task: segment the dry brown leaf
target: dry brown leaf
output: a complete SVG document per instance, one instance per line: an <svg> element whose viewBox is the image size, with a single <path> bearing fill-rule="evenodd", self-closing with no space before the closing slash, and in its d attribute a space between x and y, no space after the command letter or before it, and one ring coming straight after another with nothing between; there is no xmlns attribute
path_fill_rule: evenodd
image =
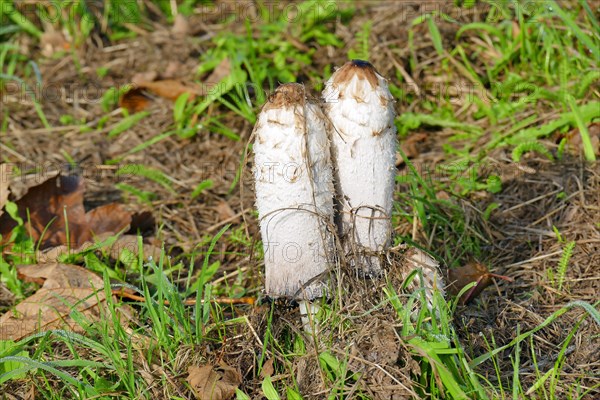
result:
<svg viewBox="0 0 600 400"><path fill-rule="evenodd" d="M85 213L83 204L84 186L84 180L76 176L56 176L29 190L17 203L20 217L26 222L26 228L35 242L41 241L40 250L67 245L67 249L75 249L92 242L95 236L108 233L114 234L127 229L132 221L132 214L121 204L110 204L102 206ZM17 224L7 215L1 215L0 220L0 234L6 235L12 231ZM68 230L64 227L68 224Z"/></svg>
<svg viewBox="0 0 600 400"><path fill-rule="evenodd" d="M120 260L126 262L129 260L122 260L122 253L126 250L130 252L132 257L136 257L131 262L136 261L139 254L138 245L138 236L134 235L123 235L117 239L117 241L110 247L109 252L110 257L115 260ZM151 257L158 263L161 256L161 248L147 243L143 243L143 255L146 260Z"/></svg>
<svg viewBox="0 0 600 400"><path fill-rule="evenodd" d="M216 211L219 217L219 222L224 221L228 220L228 221L236 215L236 214L230 206L226 201L220 201L215 207L215 211Z"/></svg>
<svg viewBox="0 0 600 400"><path fill-rule="evenodd" d="M151 92L156 95L174 101L180 96L185 93L190 93L188 101L193 101L196 96L206 95L206 91L201 87L193 83L188 83L173 79L155 81L145 81L141 80L136 82L136 86L122 95L119 100L119 106L125 108L130 112L138 112L143 110L149 106L152 100L149 96L145 95L144 91Z"/></svg>
<svg viewBox="0 0 600 400"><path fill-rule="evenodd" d="M218 366L207 365L200 367L195 366L189 367L187 381L194 391L196 398L200 400L225 400L230 399L235 395L235 391L241 383L241 375L237 370L222 363Z"/></svg>
<svg viewBox="0 0 600 400"><path fill-rule="evenodd" d="M56 263L44 264L22 266L18 267L18 276L24 281L42 284L41 288L33 295L19 303L14 309L7 312L0 318L0 340L12 340L16 341L40 331L60 328L79 332L83 329L68 316L73 310L77 310L91 320L97 319L99 315L99 304L105 302L105 297L103 289L104 283L102 279L87 269L74 265Z"/></svg>
<svg viewBox="0 0 600 400"><path fill-rule="evenodd" d="M12 166L9 164L0 164L0 217L3 213L3 209L7 201L10 192L9 188L10 178L12 171Z"/></svg>
<svg viewBox="0 0 600 400"><path fill-rule="evenodd" d="M428 137L427 133L420 132L410 134L405 140L401 142L400 146L402 150L408 158L412 158L417 157L421 153L420 148L424 147L424 143L427 141ZM402 165L405 162L399 154L396 161L396 166Z"/></svg>
<svg viewBox="0 0 600 400"><path fill-rule="evenodd" d="M79 176L56 176L30 189L21 199L16 202L19 210L19 215L26 223L26 228L34 241L41 241L41 249L67 244L67 233L65 229L66 221L68 221L69 240L73 248L91 239L86 220L83 204L84 182ZM7 215L1 215L0 220L0 233L4 236L12 231L17 224ZM29 218L26 211L29 210Z"/></svg>
<svg viewBox="0 0 600 400"><path fill-rule="evenodd" d="M260 373L261 378L271 377L274 373L274 360L275 359L271 358L264 363Z"/></svg>
<svg viewBox="0 0 600 400"><path fill-rule="evenodd" d="M148 108L153 99L145 95L143 89L135 88L130 90L126 93L121 96L119 100L119 107L127 109L131 113L136 113Z"/></svg>
<svg viewBox="0 0 600 400"><path fill-rule="evenodd" d="M59 257L81 253L93 246L98 250L106 250L112 259L127 262L135 262L138 257L138 235L122 235L113 244L98 247L98 243L102 243L119 232L128 229L141 233L147 232L154 227L155 221L150 212L137 213L132 215L125 210L124 206L117 204L109 204L90 211L90 229L94 234L95 242L89 241L82 244L78 248L73 248L66 245L62 245L36 252L36 257L39 263L60 262ZM151 243L151 238L145 237L143 244L143 254L145 259L152 258L157 261L161 254L161 246ZM121 258L124 250L130 251L131 260ZM116 216L121 216L112 220Z"/></svg>
<svg viewBox="0 0 600 400"><path fill-rule="evenodd" d="M95 244L91 242L87 242L76 248L71 248L66 245L62 245L54 247L41 251L36 252L36 259L38 263L51 263L60 262L59 257L65 255L69 255L78 254L83 252L90 247Z"/></svg>
<svg viewBox="0 0 600 400"><path fill-rule="evenodd" d="M166 79L168 80L150 81L142 81L137 84L137 88L147 90L161 97L174 101L180 96L185 93L190 93L190 101L194 99L196 96L206 94L202 87L190 82L185 82L173 79Z"/></svg>
<svg viewBox="0 0 600 400"><path fill-rule="evenodd" d="M463 295L460 300L460 304L466 304L477 296L487 287L493 283L493 278L503 279L508 281L512 281L512 279L508 277L491 273L485 265L472 261L461 267L449 269L448 272L448 279L449 283L448 290L452 295L457 295L466 286L475 281L476 285L465 293Z"/></svg>
<svg viewBox="0 0 600 400"><path fill-rule="evenodd" d="M110 203L112 204L103 205L91 210L86 213L86 217L89 229L93 235L108 233L117 233L122 231L128 229L132 221L132 216L130 212L126 210L124 205L116 203Z"/></svg>
<svg viewBox="0 0 600 400"><path fill-rule="evenodd" d="M216 85L222 80L231 74L231 66L230 62L228 58L224 58L214 69L210 75L204 80L206 87L210 89Z"/></svg>
<svg viewBox="0 0 600 400"><path fill-rule="evenodd" d="M212 88L231 73L231 65L229 59L225 58L217 65L209 76L204 80L205 84L199 85L192 82L187 82L175 79L153 80L143 80L144 75L138 74L136 80L134 81L135 87L123 94L119 100L119 106L125 108L130 112L138 112L148 108L152 100L149 96L145 95L144 91L150 92L158 96L174 101L186 92L190 94L188 101L192 101L198 96L204 96L208 94ZM173 71L169 71L169 75L173 74Z"/></svg>

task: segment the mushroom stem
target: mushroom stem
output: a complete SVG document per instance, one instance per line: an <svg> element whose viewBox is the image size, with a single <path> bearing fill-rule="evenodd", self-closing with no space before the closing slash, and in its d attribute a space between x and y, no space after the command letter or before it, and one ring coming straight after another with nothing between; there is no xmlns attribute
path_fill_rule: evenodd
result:
<svg viewBox="0 0 600 400"><path fill-rule="evenodd" d="M385 79L366 61L353 60L338 69L327 82L323 95L326 113L333 127L332 140L332 157L334 162L336 191L339 211L338 223L342 245L351 266L355 266L366 275L377 275L381 273L382 255L391 242L391 219L395 181L395 159L397 143L396 136L394 102Z"/></svg>
<svg viewBox="0 0 600 400"><path fill-rule="evenodd" d="M299 310L301 317L301 321L305 331L310 334L313 334L318 332L319 321L317 319L317 315L321 308L316 302L304 301L299 301Z"/></svg>
<svg viewBox="0 0 600 400"><path fill-rule="evenodd" d="M266 294L272 297L288 297L300 300L309 300L326 295L327 283L324 277L333 258L333 181L329 143L324 116L320 108L307 99L304 86L297 84L285 84L279 87L262 109L255 128L255 140L253 148L255 155L255 178L256 200L265 257Z"/></svg>

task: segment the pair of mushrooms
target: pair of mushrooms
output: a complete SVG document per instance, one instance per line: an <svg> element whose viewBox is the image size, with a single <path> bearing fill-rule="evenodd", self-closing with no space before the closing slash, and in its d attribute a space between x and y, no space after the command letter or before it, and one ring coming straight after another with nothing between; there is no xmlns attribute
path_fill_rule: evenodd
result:
<svg viewBox="0 0 600 400"><path fill-rule="evenodd" d="M255 127L255 178L256 200L265 255L266 294L271 297L293 298L302 302L327 295L327 275L341 250L346 261L364 275L375 276L381 273L383 255L391 240L391 218L395 177L396 136L394 102L385 79L366 61L352 60L338 69L326 83L321 103L312 101L302 85L293 83L281 85L263 107Z"/></svg>

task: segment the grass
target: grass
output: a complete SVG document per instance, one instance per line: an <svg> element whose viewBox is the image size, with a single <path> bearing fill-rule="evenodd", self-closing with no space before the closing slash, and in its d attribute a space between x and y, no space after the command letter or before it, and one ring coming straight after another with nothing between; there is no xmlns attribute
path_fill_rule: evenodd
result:
<svg viewBox="0 0 600 400"><path fill-rule="evenodd" d="M406 294L409 280L421 278L418 272L406 277L402 287L388 280L361 310L351 310L342 290L330 302L321 304L322 334L310 337L293 323L285 325L279 303L261 305L258 310L221 304L213 298L255 296L261 289L248 268L237 267L232 280L220 279L219 247L237 249L224 255L257 269L263 256L260 243L247 235L248 226L226 226L178 259L169 260L166 250L157 261L126 253L117 264L91 250L73 258L94 271L102 271L107 300L97 321L76 313L69 315L81 328L79 333L57 330L36 334L17 342L0 342L0 385L13 390L23 383L34 386L39 398L153 398L159 393L166 398L183 398L190 393L185 377L189 365L243 362L244 383L236 390L237 400L263 396L269 399L301 399L302 385L297 376L302 361L315 356L314 374L330 389L321 398L372 398L364 368L358 368L350 345L342 343L369 318L390 317L407 357L408 392L415 397L439 399L587 398L600 390L565 378L565 356L582 324L600 324L598 305L579 301L565 303L531 329L516 328L515 336L507 341L485 336L487 352L475 356L456 330L457 301L435 294L432 308L427 308L424 290ZM454 268L469 259L482 257L490 243L478 225L466 220L460 200L504 190L499 173L484 171L490 154L506 149L516 163L535 153L554 163L563 157L567 131L578 129L585 160L596 160L587 126L600 118L598 84L599 24L591 4L581 0L566 5L552 1L537 3L515 1L495 4L480 22L460 22L440 10L408 20L406 67L413 76L437 74L451 81L466 82L458 95L419 83L418 92L397 67L393 71L389 86L404 110L395 121L402 141L418 130L445 130L453 133L443 148L443 162L430 171L421 171L403 154L407 172L397 177L399 189L394 214L394 226L418 226L421 234L399 234L396 240L426 248L438 244L436 257ZM226 29L211 38L208 49L198 57L197 80L228 58L232 72L219 83L219 90L190 102L184 95L174 103L173 124L125 153L140 154L164 140L192 140L203 131L236 143L244 135L228 122L234 117L252 126L269 93L281 82L296 81L300 75L317 93L335 65L323 63L316 49L328 49L351 57L376 58L373 20L362 21L349 44L333 29L334 23L360 17L360 10L330 1L298 3L298 19L260 7L257 19L223 23L243 24L244 30ZM101 10L87 9L85 0L63 3L68 16L55 24L70 34L74 47L80 46L98 29L113 42L137 36L128 24L136 21L151 31L151 13L166 25L175 19L170 2L154 2L161 15L141 2L104 0ZM36 60L18 45L23 37L39 42L45 28L38 22L47 10L43 5L18 11L13 0L0 0L0 93L16 81L24 93L32 82L40 83ZM133 201L150 205L163 193L176 194L171 177L167 172L141 163L119 166L118 173L143 179L143 184L119 183L117 187ZM16 278L16 264L34 262L35 244L29 240L22 225L13 235L11 252L0 257L1 281L21 300L34 289ZM105 131L110 141L146 122L149 112L128 115L112 112L120 90L117 86L103 96L104 115L100 121L77 121L83 131ZM544 350L535 336L572 309L580 310L580 317L561 343L551 365L536 359ZM546 278L559 293L567 289L566 276L576 244L558 235L563 255ZM111 295L112 290L125 285L146 301L124 303ZM188 198L202 199L217 183L206 178L192 187ZM206 1L177 1L181 14L193 15ZM40 100L32 99L41 127L53 128ZM526 357L532 359L536 380L525 382L520 374ZM455 27L455 37L449 39L441 29L447 22ZM482 214L487 221L499 205L492 202ZM513 367L508 375L503 366L507 353ZM403 50L392 44L387 50L393 57ZM548 139L557 132L563 136L559 145ZM419 50L425 40L433 51L426 53ZM261 375L271 361L274 373ZM9 130L7 123L1 123L0 136ZM77 63L76 51L65 52ZM393 379L389 386L406 385ZM183 298L196 300L191 307ZM115 277L128 282L115 284Z"/></svg>

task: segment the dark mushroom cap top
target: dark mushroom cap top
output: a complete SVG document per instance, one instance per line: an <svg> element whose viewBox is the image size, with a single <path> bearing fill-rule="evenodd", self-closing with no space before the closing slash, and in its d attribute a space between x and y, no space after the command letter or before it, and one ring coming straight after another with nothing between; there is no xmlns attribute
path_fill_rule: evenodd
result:
<svg viewBox="0 0 600 400"><path fill-rule="evenodd" d="M349 82L356 75L360 80L366 79L373 88L377 87L379 85L378 80L378 74L375 68L368 61L360 60L351 60L338 69L333 75L333 84L336 86Z"/></svg>

